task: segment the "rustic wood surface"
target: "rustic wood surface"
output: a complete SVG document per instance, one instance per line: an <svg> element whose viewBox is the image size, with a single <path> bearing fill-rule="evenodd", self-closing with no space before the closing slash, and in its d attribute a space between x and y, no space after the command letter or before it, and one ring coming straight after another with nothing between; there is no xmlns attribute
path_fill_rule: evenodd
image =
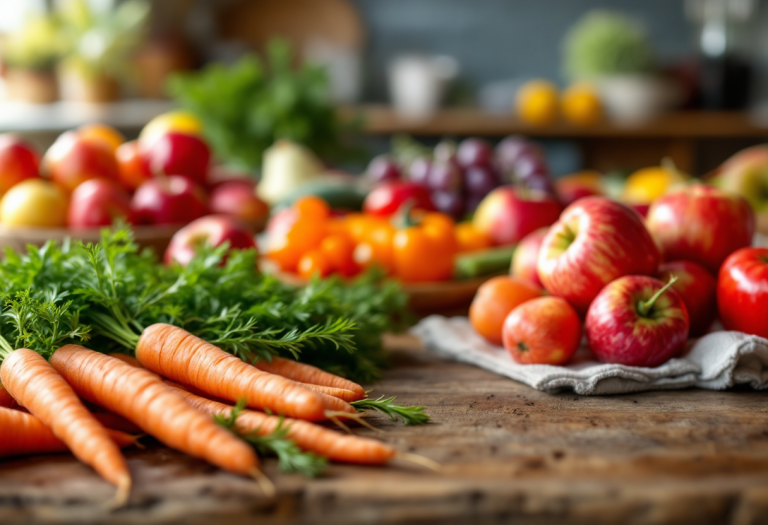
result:
<svg viewBox="0 0 768 525"><path fill-rule="evenodd" d="M129 506L114 512L104 508L114 491L87 468L65 455L0 462L0 523L185 523L268 523L385 523L684 524L716 524L753 525L768 522L768 407L765 394L748 391L715 392L691 390L606 397L583 397L568 393L550 395L466 365L443 361L421 350L413 339L403 337L390 340L394 365L375 391L397 395L400 402L426 405L435 422L424 427L403 427L381 420L382 438L396 447L432 458L445 466L439 475L401 462L389 468L365 468L335 465L320 480L278 475L273 460L266 461L265 471L277 482L279 496L267 500L252 481L223 472L159 446L127 453L136 484Z"/></svg>

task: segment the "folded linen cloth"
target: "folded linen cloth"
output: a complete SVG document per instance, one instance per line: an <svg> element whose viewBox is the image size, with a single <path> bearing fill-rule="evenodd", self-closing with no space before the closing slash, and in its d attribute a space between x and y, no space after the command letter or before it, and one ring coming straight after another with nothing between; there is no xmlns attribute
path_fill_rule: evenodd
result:
<svg viewBox="0 0 768 525"><path fill-rule="evenodd" d="M768 340L759 337L731 331L716 331L689 342L685 354L654 369L596 362L585 343L567 366L516 364L504 349L490 344L475 333L466 317L449 318L434 315L424 319L413 328L412 333L419 337L427 349L448 358L472 364L523 383L541 391L554 392L569 389L580 395L609 395L654 390L680 389L693 386L713 390L722 390L738 384L748 384L755 389L768 389Z"/></svg>

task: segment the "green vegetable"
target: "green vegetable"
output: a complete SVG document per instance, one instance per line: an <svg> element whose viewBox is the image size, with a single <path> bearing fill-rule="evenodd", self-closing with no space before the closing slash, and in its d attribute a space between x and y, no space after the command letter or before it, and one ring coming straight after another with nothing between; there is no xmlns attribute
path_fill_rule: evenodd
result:
<svg viewBox="0 0 768 525"><path fill-rule="evenodd" d="M646 73L653 68L652 51L643 27L621 14L599 10L588 12L571 28L564 40L565 66L566 74L574 79L590 79L610 75Z"/></svg>
<svg viewBox="0 0 768 525"><path fill-rule="evenodd" d="M214 415L214 420L221 426L229 430L248 442L262 455L274 455L278 457L280 471L284 473L298 473L308 477L315 477L321 474L327 466L327 459L312 452L306 452L301 450L296 443L287 437L289 429L284 427L282 418L275 429L267 435L259 435L258 430L248 433L244 432L237 426L237 419L245 407L245 403L241 401L231 410L229 417Z"/></svg>
<svg viewBox="0 0 768 525"><path fill-rule="evenodd" d="M341 132L350 124L342 125L330 100L327 78L323 69L307 64L296 69L292 67L291 51L284 41L274 40L268 45L266 65L252 55L231 66L213 63L201 71L174 76L169 83L170 93L182 107L197 115L203 123L204 131L217 156L227 163L240 168L255 171L260 168L265 150L282 138L305 146L325 159L338 159L351 151L341 145Z"/></svg>
<svg viewBox="0 0 768 525"><path fill-rule="evenodd" d="M460 279L467 279L479 277L509 270L515 247L500 247L456 256L454 264L454 275Z"/></svg>
<svg viewBox="0 0 768 525"><path fill-rule="evenodd" d="M278 210L282 208L292 206L295 201L304 196L313 195L321 198L333 209L339 209L353 211L360 211L366 196L364 192L352 187L348 184L343 184L339 182L321 181L309 183L304 185L281 200L273 206L273 210Z"/></svg>
<svg viewBox="0 0 768 525"><path fill-rule="evenodd" d="M394 421L402 421L406 426L411 425L418 425L428 423L431 418L424 412L426 407L418 406L414 406L406 407L394 404L396 397L394 396L387 398L382 396L374 400L372 399L365 399L351 402L351 404L360 411L368 409L373 409L381 412L387 415Z"/></svg>

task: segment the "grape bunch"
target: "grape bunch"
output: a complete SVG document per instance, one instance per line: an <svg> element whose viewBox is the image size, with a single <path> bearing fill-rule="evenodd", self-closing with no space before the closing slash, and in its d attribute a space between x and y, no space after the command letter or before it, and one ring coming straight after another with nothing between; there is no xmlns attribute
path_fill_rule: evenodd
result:
<svg viewBox="0 0 768 525"><path fill-rule="evenodd" d="M543 191L555 195L543 150L539 145L519 136L509 136L501 141L495 148L485 139L470 137L457 144L447 140L441 141L432 151L409 139L398 138L392 153L376 156L368 166L367 175L374 183L399 180L406 180L425 187L429 190L433 203L438 210L458 219L472 213L487 194L500 185L513 184Z"/></svg>

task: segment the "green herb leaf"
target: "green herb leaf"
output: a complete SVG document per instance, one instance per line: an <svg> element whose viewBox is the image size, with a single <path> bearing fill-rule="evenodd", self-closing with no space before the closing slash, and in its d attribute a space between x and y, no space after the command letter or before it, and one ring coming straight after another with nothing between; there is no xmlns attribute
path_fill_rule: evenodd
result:
<svg viewBox="0 0 768 525"><path fill-rule="evenodd" d="M351 403L354 407L360 411L368 409L375 410L387 415L394 421L400 420L407 426L424 424L430 421L429 415L425 413L425 407L421 406L408 406L393 404L397 397L393 396L388 398L382 396L374 400L372 399L366 399L355 401Z"/></svg>

